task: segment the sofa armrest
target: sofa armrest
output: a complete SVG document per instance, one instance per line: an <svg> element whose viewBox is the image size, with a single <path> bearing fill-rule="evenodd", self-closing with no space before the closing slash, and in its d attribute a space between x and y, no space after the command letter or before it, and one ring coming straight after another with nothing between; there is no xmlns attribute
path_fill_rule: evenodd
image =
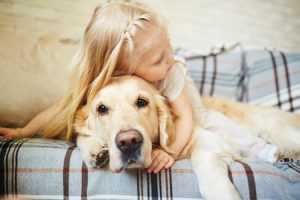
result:
<svg viewBox="0 0 300 200"><path fill-rule="evenodd" d="M137 199L151 198L156 199L197 199L201 198L198 187L197 179L192 167L190 159L178 160L171 169L163 171L158 174L149 174L142 170L127 170L120 173L113 173L106 169L100 169L88 168L84 163L81 157L79 150L71 143L63 141L40 139L6 139L0 136L0 196L15 195L25 199ZM236 162L230 165L228 170L229 176L235 186L243 199L300 199L300 161L284 160L274 165L267 163L250 160L246 160L242 162Z"/></svg>

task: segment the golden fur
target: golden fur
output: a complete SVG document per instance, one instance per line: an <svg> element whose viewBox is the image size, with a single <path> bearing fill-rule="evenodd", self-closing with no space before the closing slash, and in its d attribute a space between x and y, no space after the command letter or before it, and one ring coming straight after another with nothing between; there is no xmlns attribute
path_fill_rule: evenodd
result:
<svg viewBox="0 0 300 200"><path fill-rule="evenodd" d="M113 172L118 172L125 168L130 168L134 167L143 168L147 168L151 163L151 153L153 144L159 143L160 147L168 151L168 144L174 140L174 131L172 115L163 97L149 84L137 77L131 76L123 76L112 80L108 85L98 92L96 96L76 113L74 127L78 135L77 140L77 144L81 150L85 161L91 164L96 168L98 164L95 155L99 154L103 149L106 144L109 152L109 167ZM216 134L212 131L205 129L205 115L199 112L206 112L204 109L218 111L248 128L255 134L267 141L275 144L279 146L281 156L285 156L299 158L300 154L300 119L299 115L284 112L273 108L249 105L234 102L226 100L207 97L200 98L192 82L188 80L191 103L193 107L195 124L193 134L189 144L187 144L179 158L186 157L190 157L199 182L199 189L206 199L218 199L221 195L223 199L241 199L229 179L227 173L227 165L234 160L242 159L243 157L237 149L231 142L232 138L228 138ZM120 132L133 130L137 132L142 136L143 140L140 150L140 154L133 163L128 162L122 158L123 154L118 148L116 144L116 137ZM140 98L146 99L149 104L143 107L137 107L137 100ZM101 115L98 110L100 105L105 105L109 110ZM211 185L212 182L217 183L212 189ZM205 108L201 107L201 99Z"/></svg>

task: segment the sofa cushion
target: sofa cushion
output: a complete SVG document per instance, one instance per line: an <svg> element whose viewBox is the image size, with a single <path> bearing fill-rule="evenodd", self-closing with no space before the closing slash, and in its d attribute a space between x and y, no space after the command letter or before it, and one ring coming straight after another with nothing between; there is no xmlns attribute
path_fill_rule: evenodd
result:
<svg viewBox="0 0 300 200"><path fill-rule="evenodd" d="M244 99L245 101L257 104L276 106L286 111L299 112L300 110L300 56L299 52L292 52L274 51L267 50L263 51L250 51L246 52L247 62L247 75L244 81L247 89Z"/></svg>
<svg viewBox="0 0 300 200"><path fill-rule="evenodd" d="M190 75L194 80L199 90L200 94L205 95L226 97L233 100L256 104L274 106L278 107L285 111L300 112L300 52L288 52L273 50L244 50L242 48L227 52L226 51L205 55L198 54L182 49L178 49L174 52L185 58L189 71Z"/></svg>
<svg viewBox="0 0 300 200"><path fill-rule="evenodd" d="M149 174L141 170L130 170L119 173L113 173L106 169L101 169L87 168L82 159L79 150L71 143L61 141L38 139L17 139L13 140L5 139L0 137L0 195L15 194L26 199L108 199L112 200L117 199L195 199L201 198L198 187L197 179L189 159L179 160L175 164L171 169L163 171L157 174ZM239 193L243 199L300 199L300 161L295 161L286 159L274 164L266 163L253 160L245 160L241 162L236 162L230 165L228 172L230 178Z"/></svg>
<svg viewBox="0 0 300 200"><path fill-rule="evenodd" d="M65 39L53 34L45 35L38 37L34 37L27 34L22 34L9 31L1 30L0 35L0 122L0 126L23 126L38 113L48 107L60 98L65 90L68 70L68 65L78 45L78 42Z"/></svg>

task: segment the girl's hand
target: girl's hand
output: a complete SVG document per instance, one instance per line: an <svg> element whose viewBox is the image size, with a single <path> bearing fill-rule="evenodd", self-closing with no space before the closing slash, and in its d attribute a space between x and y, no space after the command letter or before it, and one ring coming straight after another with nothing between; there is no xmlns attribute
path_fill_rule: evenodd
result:
<svg viewBox="0 0 300 200"><path fill-rule="evenodd" d="M22 129L6 128L4 128L0 127L0 135L1 135L7 138L19 138L23 137Z"/></svg>
<svg viewBox="0 0 300 200"><path fill-rule="evenodd" d="M170 168L174 163L174 158L166 152L164 150L160 149L154 149L152 152L152 163L149 168L148 166L147 172L150 173L157 173L163 169L163 168L166 169Z"/></svg>

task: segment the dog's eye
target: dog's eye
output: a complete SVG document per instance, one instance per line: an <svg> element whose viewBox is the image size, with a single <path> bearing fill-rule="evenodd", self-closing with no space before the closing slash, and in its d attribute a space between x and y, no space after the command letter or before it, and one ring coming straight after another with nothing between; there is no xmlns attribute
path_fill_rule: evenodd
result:
<svg viewBox="0 0 300 200"><path fill-rule="evenodd" d="M137 107L139 108L146 107L148 105L148 101L146 99L139 97L136 102Z"/></svg>
<svg viewBox="0 0 300 200"><path fill-rule="evenodd" d="M100 107L97 108L97 110L101 115L106 115L108 112L108 108L102 104L98 106Z"/></svg>

